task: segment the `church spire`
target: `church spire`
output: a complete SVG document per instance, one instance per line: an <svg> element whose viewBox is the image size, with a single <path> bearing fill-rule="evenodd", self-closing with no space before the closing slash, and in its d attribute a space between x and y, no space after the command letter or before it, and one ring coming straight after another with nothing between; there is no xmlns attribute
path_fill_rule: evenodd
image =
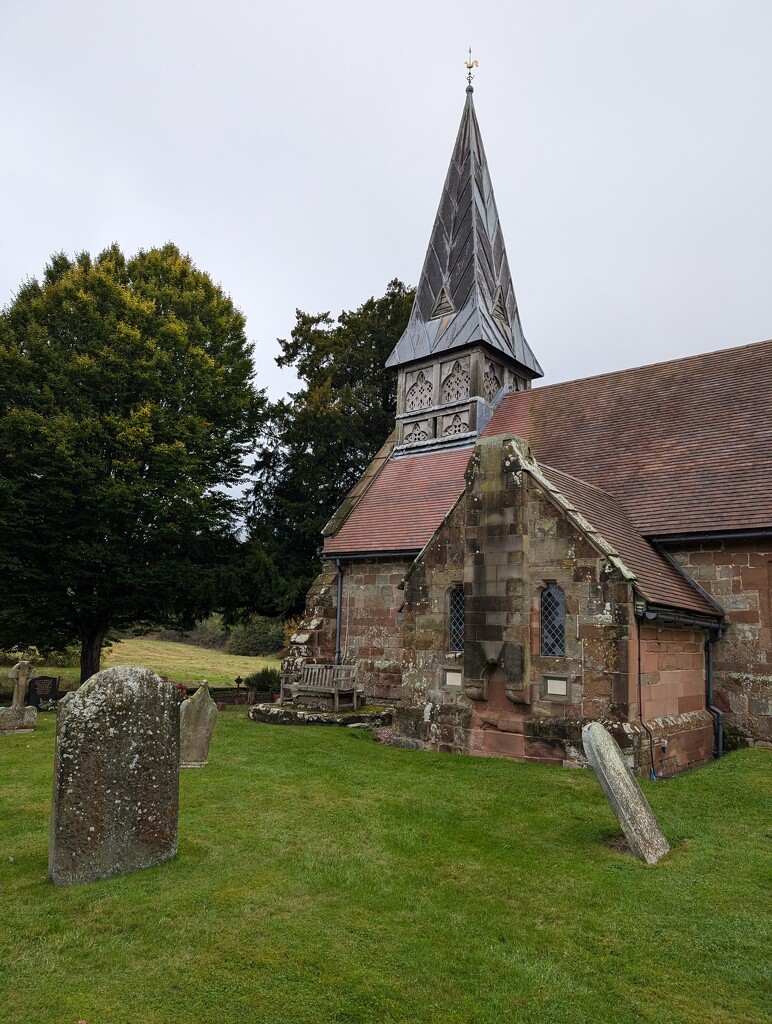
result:
<svg viewBox="0 0 772 1024"><path fill-rule="evenodd" d="M484 345L503 354L518 376L526 380L542 376L542 370L524 338L482 140L473 104L473 88L470 81L466 90L466 102L408 326L387 361L387 366L403 366L476 345Z"/></svg>

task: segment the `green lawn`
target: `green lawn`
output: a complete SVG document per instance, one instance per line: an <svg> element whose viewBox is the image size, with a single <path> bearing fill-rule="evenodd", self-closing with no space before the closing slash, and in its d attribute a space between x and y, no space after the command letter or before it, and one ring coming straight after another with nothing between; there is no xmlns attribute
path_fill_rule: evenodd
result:
<svg viewBox="0 0 772 1024"><path fill-rule="evenodd" d="M181 773L180 854L166 865L91 886L54 889L46 875L54 718L41 714L36 734L0 737L3 815L0 836L0 1020L5 1024L184 1024L363 1022L614 1024L708 1024L770 1021L769 920L770 750L741 751L672 781L644 785L674 852L652 869L613 848L618 829L592 773L393 749L345 729L268 727L250 723L239 708L221 714L208 768Z"/></svg>

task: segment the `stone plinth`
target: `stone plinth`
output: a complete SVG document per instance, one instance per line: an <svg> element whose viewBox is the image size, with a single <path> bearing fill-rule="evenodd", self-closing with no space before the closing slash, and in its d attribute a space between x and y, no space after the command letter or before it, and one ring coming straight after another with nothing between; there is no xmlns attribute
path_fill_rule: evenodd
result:
<svg viewBox="0 0 772 1024"><path fill-rule="evenodd" d="M599 722L591 722L582 729L582 741L585 753L620 824L632 852L648 864L656 863L670 848L638 783L626 765L619 747L614 739Z"/></svg>
<svg viewBox="0 0 772 1024"><path fill-rule="evenodd" d="M193 696L183 701L180 710L180 768L204 767L207 763L211 737L217 723L218 715L217 705L209 694L208 683L203 683Z"/></svg>
<svg viewBox="0 0 772 1024"><path fill-rule="evenodd" d="M59 703L58 712L48 872L56 885L90 882L125 874L166 861L177 852L179 736L179 706L175 688L147 669L117 666L94 675L74 693L67 694Z"/></svg>

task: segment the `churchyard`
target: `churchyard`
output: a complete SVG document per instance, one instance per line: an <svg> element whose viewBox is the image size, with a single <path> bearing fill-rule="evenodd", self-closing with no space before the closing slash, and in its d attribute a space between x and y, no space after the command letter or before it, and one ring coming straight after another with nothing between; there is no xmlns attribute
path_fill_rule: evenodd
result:
<svg viewBox="0 0 772 1024"><path fill-rule="evenodd" d="M756 1022L768 1020L770 750L742 750L667 782L643 782L643 789L672 850L650 868L621 849L621 831L592 772L410 751L375 744L361 731L256 725L235 707L220 713L206 768L180 772L178 854L166 863L107 881L55 888L47 874L55 715L40 714L35 733L0 737L4 806L0 846L3 927L0 931L0 1018L4 1024L134 1024L363 1022L639 1022Z"/></svg>

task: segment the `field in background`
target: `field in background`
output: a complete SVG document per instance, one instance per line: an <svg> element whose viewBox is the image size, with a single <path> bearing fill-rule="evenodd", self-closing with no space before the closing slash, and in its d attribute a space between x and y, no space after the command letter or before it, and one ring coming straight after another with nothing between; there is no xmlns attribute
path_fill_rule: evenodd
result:
<svg viewBox="0 0 772 1024"><path fill-rule="evenodd" d="M134 665L151 669L160 675L168 677L171 682L193 684L206 679L214 686L234 686L237 675L244 678L264 667L281 668L278 658L229 655L220 651L181 643L157 640L146 637L137 637L114 642L112 648L103 652L102 669L117 665ZM79 683L79 668L45 665L34 667L35 674L60 676L63 690L77 689ZM0 668L0 702L9 704L13 689L5 668Z"/></svg>
<svg viewBox="0 0 772 1024"><path fill-rule="evenodd" d="M221 686L234 685L237 676L244 678L264 667L280 668L280 662L276 658L229 655L220 651L186 644L157 640L146 637L136 637L114 642L112 647L102 659L102 669L117 665L135 665L151 669L160 675L168 677L171 682L192 683L206 679L213 685Z"/></svg>
<svg viewBox="0 0 772 1024"><path fill-rule="evenodd" d="M770 750L744 750L667 782L642 783L673 852L650 868L615 848L620 832L592 772L394 749L346 729L272 727L250 723L241 708L223 711L213 737L208 768L181 772L179 855L167 864L110 881L55 890L46 875L55 716L41 715L34 735L0 737L3 815L0 833L0 890L3 894L3 926L0 930L0 1018L4 1024L200 1024L376 1024L755 1024L769 1020L769 840Z"/></svg>

